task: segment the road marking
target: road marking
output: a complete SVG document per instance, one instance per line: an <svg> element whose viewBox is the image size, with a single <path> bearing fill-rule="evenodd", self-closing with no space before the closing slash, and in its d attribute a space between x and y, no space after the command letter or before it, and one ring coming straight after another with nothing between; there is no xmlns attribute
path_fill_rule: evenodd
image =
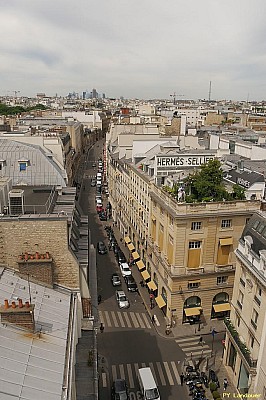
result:
<svg viewBox="0 0 266 400"><path fill-rule="evenodd" d="M206 355L210 353L211 353L211 349L207 350L204 350L196 352L194 352L196 351L192 352L192 357L195 356Z"/></svg>
<svg viewBox="0 0 266 400"><path fill-rule="evenodd" d="M134 367L136 376L138 377L138 373L139 367L137 363L134 363Z"/></svg>
<svg viewBox="0 0 266 400"><path fill-rule="evenodd" d="M115 313L114 311L111 311L112 318L114 322L114 326L117 327L119 327L119 325L116 318Z"/></svg>
<svg viewBox="0 0 266 400"><path fill-rule="evenodd" d="M197 337L189 338L177 339L176 341L177 343L188 342L194 341L199 342L199 340L200 336L195 336Z"/></svg>
<svg viewBox="0 0 266 400"><path fill-rule="evenodd" d="M112 375L114 382L117 378L116 367L115 365L112 365Z"/></svg>
<svg viewBox="0 0 266 400"><path fill-rule="evenodd" d="M109 315L107 311L104 311L104 315L106 319L107 323L108 324L106 325L111 327L112 325Z"/></svg>
<svg viewBox="0 0 266 400"><path fill-rule="evenodd" d="M209 349L209 346L208 345L202 346L200 344L194 347L181 347L180 345L180 348L183 349L181 350L185 352L190 350L190 351L202 349Z"/></svg>
<svg viewBox="0 0 266 400"><path fill-rule="evenodd" d="M131 322L130 321L127 313L125 312L124 311L123 315L126 321L127 325L127 326L131 328L132 326Z"/></svg>
<svg viewBox="0 0 266 400"><path fill-rule="evenodd" d="M134 383L132 371L131 364L127 364L128 379L129 381L129 388L134 388Z"/></svg>
<svg viewBox="0 0 266 400"><path fill-rule="evenodd" d="M120 364L119 367L120 373L120 377L121 379L125 379L125 375L124 368L123 364Z"/></svg>
<svg viewBox="0 0 266 400"><path fill-rule="evenodd" d="M180 377L178 372L177 367L174 361L171 361L171 364L175 377L178 384L181 385L181 382Z"/></svg>
<svg viewBox="0 0 266 400"><path fill-rule="evenodd" d="M122 317L122 313L120 312L117 313L118 317L118 318L122 327L125 327L125 324Z"/></svg>
<svg viewBox="0 0 266 400"><path fill-rule="evenodd" d="M149 363L149 367L151 368L155 381L158 387L158 381L155 371L153 364L154 363Z"/></svg>
<svg viewBox="0 0 266 400"><path fill-rule="evenodd" d="M169 383L172 387L174 384L174 382L171 374L170 369L167 362L163 362L166 372L169 382Z"/></svg>
<svg viewBox="0 0 266 400"><path fill-rule="evenodd" d="M161 381L162 385L165 386L166 386L166 383L162 369L161 364L160 362L156 362L157 367Z"/></svg>
<svg viewBox="0 0 266 400"><path fill-rule="evenodd" d="M138 321L141 328L145 329L146 327L144 323L141 318L141 317L137 312L136 316Z"/></svg>
<svg viewBox="0 0 266 400"><path fill-rule="evenodd" d="M136 318L134 313L132 312L129 313L133 322L134 327L137 328L139 327L139 325Z"/></svg>
<svg viewBox="0 0 266 400"><path fill-rule="evenodd" d="M103 387L107 387L107 374L106 373L102 373L102 383Z"/></svg>
<svg viewBox="0 0 266 400"><path fill-rule="evenodd" d="M150 323L149 322L145 313L142 313L142 317L146 324L146 327L150 329L151 327Z"/></svg>

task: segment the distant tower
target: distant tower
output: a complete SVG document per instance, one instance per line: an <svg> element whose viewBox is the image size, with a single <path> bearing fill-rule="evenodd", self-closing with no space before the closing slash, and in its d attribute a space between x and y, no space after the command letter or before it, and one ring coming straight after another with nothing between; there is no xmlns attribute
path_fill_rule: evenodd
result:
<svg viewBox="0 0 266 400"><path fill-rule="evenodd" d="M208 100L211 101L211 89L212 83L210 80L209 87L209 96Z"/></svg>

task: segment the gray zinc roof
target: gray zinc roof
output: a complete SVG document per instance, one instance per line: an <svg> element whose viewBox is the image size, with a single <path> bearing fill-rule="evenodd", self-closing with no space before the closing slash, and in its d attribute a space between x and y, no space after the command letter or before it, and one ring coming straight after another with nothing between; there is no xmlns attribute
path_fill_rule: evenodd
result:
<svg viewBox="0 0 266 400"><path fill-rule="evenodd" d="M37 330L41 330L41 334L34 334L9 325L0 325L0 400L61 400L64 378L65 358L68 334L68 326L71 298L69 293L64 293L36 284L30 283L32 302L35 306L34 314ZM3 304L5 299L15 301L20 297L24 302L29 300L29 286L27 281L18 277L13 270L0 268L0 303Z"/></svg>

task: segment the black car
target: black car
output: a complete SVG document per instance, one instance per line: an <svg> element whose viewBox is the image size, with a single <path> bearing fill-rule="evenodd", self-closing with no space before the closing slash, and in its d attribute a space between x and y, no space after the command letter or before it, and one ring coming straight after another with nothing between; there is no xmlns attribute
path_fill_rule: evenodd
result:
<svg viewBox="0 0 266 400"><path fill-rule="evenodd" d="M95 187L96 185L96 181L97 180L93 179L91 181L91 187Z"/></svg>
<svg viewBox="0 0 266 400"><path fill-rule="evenodd" d="M123 252L121 251L115 254L115 255L118 262L119 263L123 263L127 262L127 260Z"/></svg>
<svg viewBox="0 0 266 400"><path fill-rule="evenodd" d="M121 251L120 247L117 245L116 244L113 248L113 252L116 254Z"/></svg>
<svg viewBox="0 0 266 400"><path fill-rule="evenodd" d="M97 243L97 249L99 254L105 254L107 253L107 249L104 243L100 241L100 242Z"/></svg>
<svg viewBox="0 0 266 400"><path fill-rule="evenodd" d="M99 219L102 221L107 221L107 213L106 212L102 212L100 213L99 214Z"/></svg>
<svg viewBox="0 0 266 400"><path fill-rule="evenodd" d="M116 273L114 273L111 278L112 285L115 286L120 286L121 284L121 280L118 274Z"/></svg>
<svg viewBox="0 0 266 400"><path fill-rule="evenodd" d="M124 277L127 288L129 291L134 292L138 291L138 288L136 283L132 275L128 275Z"/></svg>
<svg viewBox="0 0 266 400"><path fill-rule="evenodd" d="M128 400L129 398L128 392L128 388L125 380L123 379L118 379L114 381L112 387L112 398L116 400Z"/></svg>

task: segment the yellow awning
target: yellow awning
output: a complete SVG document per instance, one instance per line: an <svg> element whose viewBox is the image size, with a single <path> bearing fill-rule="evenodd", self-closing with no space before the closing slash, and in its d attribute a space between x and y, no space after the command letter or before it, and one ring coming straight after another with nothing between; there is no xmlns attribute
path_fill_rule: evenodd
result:
<svg viewBox="0 0 266 400"><path fill-rule="evenodd" d="M147 283L147 285L149 289L154 291L157 290L157 287L154 281L151 281Z"/></svg>
<svg viewBox="0 0 266 400"><path fill-rule="evenodd" d="M141 274L143 278L145 281L149 279L150 279L150 274L145 270L146 271L142 271Z"/></svg>
<svg viewBox="0 0 266 400"><path fill-rule="evenodd" d="M134 251L135 249L134 245L132 243L128 243L127 246L130 251Z"/></svg>
<svg viewBox="0 0 266 400"><path fill-rule="evenodd" d="M125 243L127 244L131 243L131 240L127 235L124 239Z"/></svg>
<svg viewBox="0 0 266 400"><path fill-rule="evenodd" d="M233 243L233 239L231 236L230 238L226 238L220 239L220 245L223 246L232 245Z"/></svg>
<svg viewBox="0 0 266 400"><path fill-rule="evenodd" d="M142 260L140 260L136 262L136 264L139 270L146 268L145 267L145 265Z"/></svg>
<svg viewBox="0 0 266 400"><path fill-rule="evenodd" d="M139 256L138 251L137 253L136 251L132 253L132 256L134 260L138 260L140 258L140 254Z"/></svg>
<svg viewBox="0 0 266 400"><path fill-rule="evenodd" d="M192 307L190 308L185 308L184 310L185 314L187 317L192 316L200 315L201 311L201 307Z"/></svg>
<svg viewBox="0 0 266 400"><path fill-rule="evenodd" d="M156 296L155 300L157 304L159 307L160 308L164 307L165 305L166 307L166 303L163 297L161 295L157 297Z"/></svg>
<svg viewBox="0 0 266 400"><path fill-rule="evenodd" d="M217 304L213 305L213 306L215 312L220 312L227 311L231 310L231 307L229 303L224 303L220 304Z"/></svg>

